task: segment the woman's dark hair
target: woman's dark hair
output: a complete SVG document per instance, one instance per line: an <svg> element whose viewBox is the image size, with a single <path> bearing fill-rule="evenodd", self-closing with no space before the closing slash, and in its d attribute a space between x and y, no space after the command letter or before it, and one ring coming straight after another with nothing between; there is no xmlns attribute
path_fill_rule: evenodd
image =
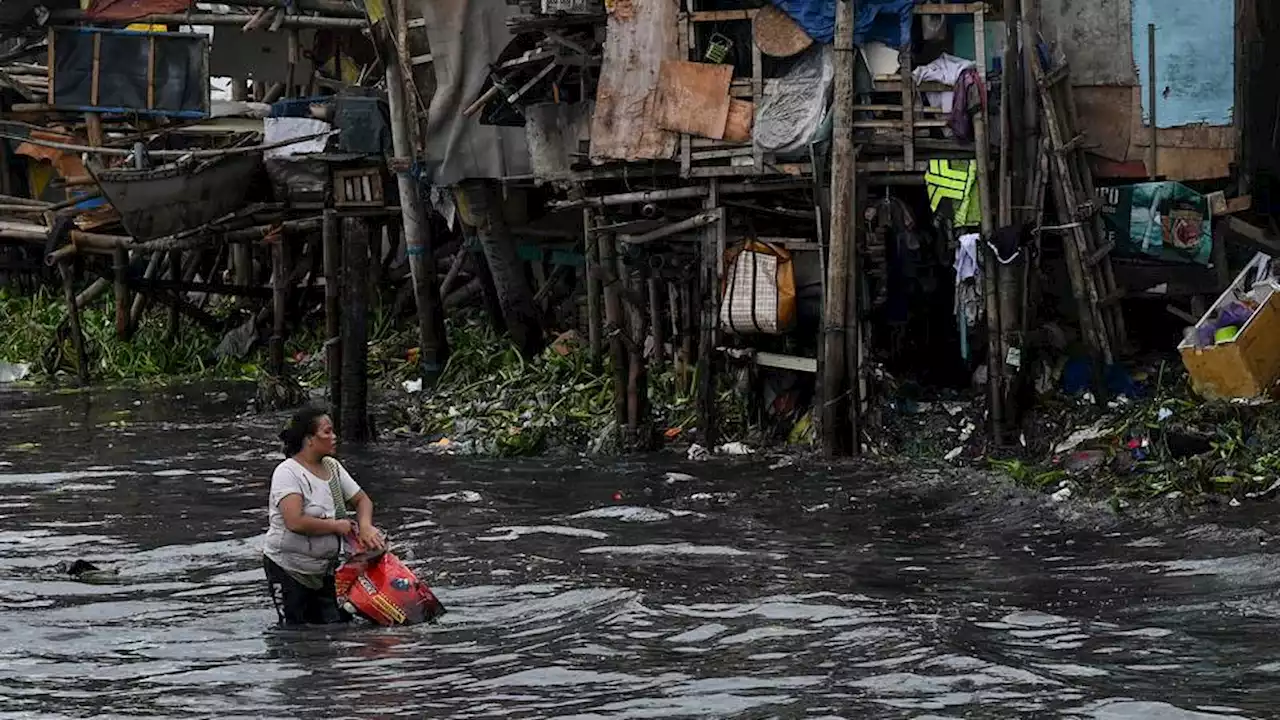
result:
<svg viewBox="0 0 1280 720"><path fill-rule="evenodd" d="M306 437L315 434L318 428L319 420L328 414L325 410L318 408L305 408L294 414L285 428L280 432L279 437L283 444L283 451L286 457L291 457L302 450Z"/></svg>

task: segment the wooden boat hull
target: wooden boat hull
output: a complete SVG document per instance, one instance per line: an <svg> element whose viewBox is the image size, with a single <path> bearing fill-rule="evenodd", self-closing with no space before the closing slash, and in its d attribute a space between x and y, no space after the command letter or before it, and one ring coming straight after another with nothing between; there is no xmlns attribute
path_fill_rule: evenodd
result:
<svg viewBox="0 0 1280 720"><path fill-rule="evenodd" d="M253 175L257 170L261 159L258 153L245 153L208 160L190 159L152 169L90 169L103 194L119 214L123 227L135 240L144 241L163 237L200 226L242 207Z"/></svg>

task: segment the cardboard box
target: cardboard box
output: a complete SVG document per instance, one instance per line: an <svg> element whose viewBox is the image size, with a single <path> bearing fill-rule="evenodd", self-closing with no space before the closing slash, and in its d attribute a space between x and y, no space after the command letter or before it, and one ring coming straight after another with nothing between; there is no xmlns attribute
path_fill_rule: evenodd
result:
<svg viewBox="0 0 1280 720"><path fill-rule="evenodd" d="M1234 340L1198 349L1192 339L1184 339L1178 348L1192 381L1193 389L1199 394L1210 399L1254 398L1270 394L1280 375L1280 293L1273 293L1262 304L1239 331ZM1235 291L1248 292L1256 279L1268 277L1271 258L1259 252L1196 325L1196 330L1210 326L1219 309L1233 301Z"/></svg>

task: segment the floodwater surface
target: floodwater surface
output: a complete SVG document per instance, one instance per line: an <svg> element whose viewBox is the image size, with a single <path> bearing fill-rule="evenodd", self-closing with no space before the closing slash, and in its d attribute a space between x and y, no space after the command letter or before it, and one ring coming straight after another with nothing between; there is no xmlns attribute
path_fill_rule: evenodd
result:
<svg viewBox="0 0 1280 720"><path fill-rule="evenodd" d="M0 392L0 717L816 718L1275 718L1280 689L1280 557L1270 543L1272 505L1224 511L1224 518L1150 526L1114 520L1100 510L1071 511L1036 498L935 472L893 473L758 456L729 463L688 463L668 456L622 461L569 458L504 462L434 457L414 443L386 442L343 458L377 505L376 519L392 536L394 548L435 590L450 611L437 626L279 630L264 587L260 550L280 416L242 416L243 398L200 387L180 390L72 395ZM77 558L115 568L119 573L82 583L51 568Z"/></svg>

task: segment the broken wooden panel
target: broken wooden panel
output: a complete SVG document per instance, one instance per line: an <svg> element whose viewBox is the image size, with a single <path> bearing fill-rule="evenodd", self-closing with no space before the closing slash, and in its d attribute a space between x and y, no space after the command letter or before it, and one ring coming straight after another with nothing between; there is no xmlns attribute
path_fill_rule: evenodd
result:
<svg viewBox="0 0 1280 720"><path fill-rule="evenodd" d="M536 179L552 179L571 171L573 164L579 160L580 141L588 139L593 102L580 103L546 103L531 105L524 109L526 120L525 126L533 173Z"/></svg>
<svg viewBox="0 0 1280 720"><path fill-rule="evenodd" d="M621 0L614 4L609 14L601 71L591 129L591 161L597 164L619 159L627 161L669 159L675 154L677 136L657 124L658 79L661 62L678 58L677 25L678 5L668 0Z"/></svg>
<svg viewBox="0 0 1280 720"><path fill-rule="evenodd" d="M660 128L715 139L723 139L730 108L729 86L732 80L733 67L729 65L674 60L663 62L660 66L657 120Z"/></svg>
<svg viewBox="0 0 1280 720"><path fill-rule="evenodd" d="M752 132L755 110L755 104L745 100L733 99L730 103L723 140L742 143L750 142L752 138Z"/></svg>

